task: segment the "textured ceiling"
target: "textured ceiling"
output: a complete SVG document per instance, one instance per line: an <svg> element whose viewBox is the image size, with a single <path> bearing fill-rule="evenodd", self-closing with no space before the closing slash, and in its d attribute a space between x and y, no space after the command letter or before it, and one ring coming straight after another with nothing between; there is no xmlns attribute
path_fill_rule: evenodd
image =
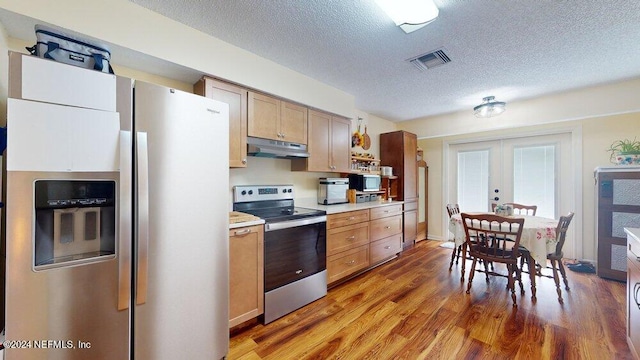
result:
<svg viewBox="0 0 640 360"><path fill-rule="evenodd" d="M441 12L435 22L407 35L380 10L373 0L129 0L135 3L353 95L358 109L395 122L463 110L471 111L486 96L493 95L500 101L510 102L568 90L640 77L640 0L434 0ZM179 65L161 61L133 50L112 46L114 63L135 68L144 68L152 72L190 83L197 81L199 73ZM0 22L11 37L33 42L33 26L37 21L0 9ZM452 61L445 65L421 72L405 60L443 47Z"/></svg>
<svg viewBox="0 0 640 360"><path fill-rule="evenodd" d="M508 102L576 88L640 77L640 1L634 0L434 0L441 12L434 22L408 35L394 25L372 0L131 0L135 3L354 95L358 109L394 121L400 121L467 109L479 104L484 96L495 95L498 100ZM404 60L443 47L452 61L448 64L421 72Z"/></svg>

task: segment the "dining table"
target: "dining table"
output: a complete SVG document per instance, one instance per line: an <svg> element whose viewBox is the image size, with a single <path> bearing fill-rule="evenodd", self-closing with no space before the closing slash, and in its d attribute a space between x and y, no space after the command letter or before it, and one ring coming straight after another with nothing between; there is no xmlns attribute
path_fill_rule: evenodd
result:
<svg viewBox="0 0 640 360"><path fill-rule="evenodd" d="M521 215L515 214L504 217L513 218L521 218L525 219L520 241L520 245L528 250L532 258L539 264L545 265L547 261L547 254L555 253L557 241L556 234L556 229L558 225L558 220L544 217L527 215ZM466 236L461 214L456 214L451 216L449 223L449 230L454 236L454 240L456 247L462 245L465 249L465 238ZM535 271L529 271L532 284L532 298L535 298ZM495 214L484 212L476 212L468 214L476 215L485 214ZM462 281L464 278L464 261L462 264Z"/></svg>

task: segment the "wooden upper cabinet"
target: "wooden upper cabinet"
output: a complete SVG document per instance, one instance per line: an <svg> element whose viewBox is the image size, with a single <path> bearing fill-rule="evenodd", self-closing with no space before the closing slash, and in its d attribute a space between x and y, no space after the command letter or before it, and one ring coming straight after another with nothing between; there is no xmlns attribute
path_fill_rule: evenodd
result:
<svg viewBox="0 0 640 360"><path fill-rule="evenodd" d="M307 144L307 124L308 116L306 107L291 103L266 95L250 91L248 93L248 134L249 136L296 143L301 144Z"/></svg>
<svg viewBox="0 0 640 360"><path fill-rule="evenodd" d="M281 140L301 144L308 144L308 110L306 107L281 100L280 125Z"/></svg>
<svg viewBox="0 0 640 360"><path fill-rule="evenodd" d="M398 200L409 201L417 199L418 195L418 191L417 184L418 180L417 171L417 135L406 131L396 131L394 132L380 134L380 148L381 166L393 166L393 172L398 178Z"/></svg>
<svg viewBox="0 0 640 360"><path fill-rule="evenodd" d="M351 120L315 110L309 110L308 129L308 150L310 154L309 158L292 160L292 170L297 171L342 172L350 172L350 121Z"/></svg>
<svg viewBox="0 0 640 360"><path fill-rule="evenodd" d="M331 156L332 164L334 167L333 171L342 172L350 172L350 151L351 133L350 129L351 123L349 119L333 116L331 126Z"/></svg>
<svg viewBox="0 0 640 360"><path fill-rule="evenodd" d="M248 90L244 88L231 84L210 78L205 77L194 85L194 93L229 104L229 167L246 167L247 163L247 145L246 141L247 133L247 98Z"/></svg>
<svg viewBox="0 0 640 360"><path fill-rule="evenodd" d="M248 135L250 136L277 140L281 140L279 136L279 132L280 104L279 100L265 95L249 91L248 94Z"/></svg>
<svg viewBox="0 0 640 360"><path fill-rule="evenodd" d="M330 139L331 135L330 131L331 127L331 115L312 110L309 110L309 123L308 150L310 154L309 158L305 160L294 160L294 162L298 162L307 161L307 166L299 170L318 171L330 171L331 161L330 155L331 143Z"/></svg>

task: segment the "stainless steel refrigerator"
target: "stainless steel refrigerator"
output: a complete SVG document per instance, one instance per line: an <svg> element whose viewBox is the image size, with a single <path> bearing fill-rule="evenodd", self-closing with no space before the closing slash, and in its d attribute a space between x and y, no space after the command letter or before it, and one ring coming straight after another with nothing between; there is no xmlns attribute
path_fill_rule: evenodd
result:
<svg viewBox="0 0 640 360"><path fill-rule="evenodd" d="M225 357L228 350L228 105L185 92L10 52L5 194L6 228L6 344L6 359L214 359Z"/></svg>

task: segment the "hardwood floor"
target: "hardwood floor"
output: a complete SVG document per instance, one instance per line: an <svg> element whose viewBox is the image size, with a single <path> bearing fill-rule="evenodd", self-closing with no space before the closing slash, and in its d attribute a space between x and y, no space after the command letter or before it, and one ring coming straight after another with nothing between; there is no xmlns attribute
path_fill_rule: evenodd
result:
<svg viewBox="0 0 640 360"><path fill-rule="evenodd" d="M466 282L460 283L460 264L448 272L451 249L439 247L440 242L422 241L396 259L333 289L323 298L268 325L258 324L232 336L228 359L486 359L632 359L626 340L625 284L599 278L594 274L583 274L567 271L571 291L562 290L564 305L558 302L553 278L537 278L537 302L532 303L528 276L522 276L526 292L522 297L517 289L517 308L513 308L510 294L506 289L506 278L492 277L488 285L484 279L484 274L476 273L470 294L465 294Z"/></svg>

